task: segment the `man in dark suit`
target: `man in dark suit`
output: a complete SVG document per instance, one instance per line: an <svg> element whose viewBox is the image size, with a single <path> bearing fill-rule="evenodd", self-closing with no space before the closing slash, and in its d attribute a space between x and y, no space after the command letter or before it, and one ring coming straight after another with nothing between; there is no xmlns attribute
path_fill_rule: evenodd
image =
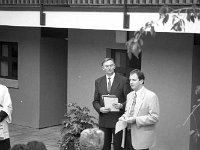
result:
<svg viewBox="0 0 200 150"><path fill-rule="evenodd" d="M102 63L102 68L106 75L103 76L95 80L95 88L93 106L95 109L99 114L99 125L100 129L104 131L105 134L104 145L102 150L110 150L111 148L112 137L113 135L114 150L119 150L123 148L121 148L122 132L117 133L119 134L114 134L115 130L115 125L118 120L118 119L124 112L126 97L127 95L131 90L130 86L129 81L127 78L120 75L114 72L115 68L115 64L113 59L111 58L106 58ZM107 94L114 95L118 98L118 103L117 103L113 105L116 109L120 110L115 112L114 112L110 110L110 108L105 107L102 97L102 95L109 95Z"/></svg>

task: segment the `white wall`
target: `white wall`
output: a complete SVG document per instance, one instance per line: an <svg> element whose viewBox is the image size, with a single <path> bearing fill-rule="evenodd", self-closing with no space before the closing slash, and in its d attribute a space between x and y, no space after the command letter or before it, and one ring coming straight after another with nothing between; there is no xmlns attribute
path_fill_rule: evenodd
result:
<svg viewBox="0 0 200 150"><path fill-rule="evenodd" d="M146 75L146 80L145 85L157 93L160 101L161 111L160 117L160 121L158 125L158 144L155 150L189 150L189 121L185 127L181 126L189 114L190 112L191 96L192 74L192 64L193 42L193 34L170 34L158 33L155 38L145 38L142 59L142 69Z"/></svg>
<svg viewBox="0 0 200 150"><path fill-rule="evenodd" d="M40 91L39 84L40 79L39 74L39 60L40 56L39 52L40 48L39 41L40 43L40 29L38 28L30 28L10 27L0 27L0 40L3 41L14 42L18 42L18 84L19 88L15 89L13 88L9 88L13 104L13 114L12 112L13 123L25 126L33 127L37 128L39 125L39 89Z"/></svg>
<svg viewBox="0 0 200 150"><path fill-rule="evenodd" d="M142 27L148 22L155 21L158 26L154 26L157 32L175 32L171 30L172 24L171 16L167 24L163 25L161 21L157 22L159 19L159 13L153 13L149 12L145 13L141 12L129 12L130 18L130 25L129 29L123 29L123 12L92 12L76 11L76 9L73 11L43 11L46 15L45 21L45 27L66 28L88 29L107 30L125 30L134 31L138 30ZM40 11L0 11L0 25L17 26L36 27L40 27ZM196 20L195 24L185 20L185 31L181 32L194 33L200 33L200 21Z"/></svg>

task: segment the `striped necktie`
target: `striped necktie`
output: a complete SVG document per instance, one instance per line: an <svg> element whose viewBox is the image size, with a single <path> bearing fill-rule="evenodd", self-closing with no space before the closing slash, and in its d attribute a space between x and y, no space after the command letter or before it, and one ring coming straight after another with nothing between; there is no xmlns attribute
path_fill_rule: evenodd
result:
<svg viewBox="0 0 200 150"><path fill-rule="evenodd" d="M132 117L134 113L135 106L136 102L136 98L137 96L135 92L133 99L132 97L132 101L133 101L131 106L130 109L129 113L129 117Z"/></svg>
<svg viewBox="0 0 200 150"><path fill-rule="evenodd" d="M108 78L108 82L107 89L108 93L110 93L111 87L111 78Z"/></svg>
<svg viewBox="0 0 200 150"><path fill-rule="evenodd" d="M137 96L135 92L134 95L132 99L132 103L130 107L129 108L129 114L128 115L129 117L133 117L134 113L135 106L136 102L136 98ZM131 124L128 123L127 125L127 129L130 130L131 128Z"/></svg>

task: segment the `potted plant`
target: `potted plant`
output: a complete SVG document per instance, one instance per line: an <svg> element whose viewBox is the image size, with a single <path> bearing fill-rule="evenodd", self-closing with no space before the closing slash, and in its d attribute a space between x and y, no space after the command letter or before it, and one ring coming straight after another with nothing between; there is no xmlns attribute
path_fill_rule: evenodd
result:
<svg viewBox="0 0 200 150"><path fill-rule="evenodd" d="M67 150L65 149L74 150L79 150L79 142L80 134L84 129L96 127L97 125L98 124L94 121L98 120L93 116L89 115L90 110L86 107L81 107L76 104L78 103L69 103L67 106L67 111L64 116L65 117L63 121L63 126L61 130L61 140L59 140L59 144L60 150Z"/></svg>

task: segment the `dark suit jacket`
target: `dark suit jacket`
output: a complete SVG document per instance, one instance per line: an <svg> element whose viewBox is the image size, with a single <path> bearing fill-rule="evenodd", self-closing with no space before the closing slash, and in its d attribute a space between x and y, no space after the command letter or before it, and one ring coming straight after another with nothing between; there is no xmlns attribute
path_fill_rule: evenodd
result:
<svg viewBox="0 0 200 150"><path fill-rule="evenodd" d="M118 120L119 117L124 113L124 109L120 109L120 110L121 111L117 112L101 113L100 110L101 107L104 107L104 103L102 99L102 95L106 95L108 94L107 89L106 75L95 80L95 88L94 97L93 106L95 109L99 114L99 126L102 127L111 128L115 128L115 125ZM125 107L126 97L127 95L131 90L130 86L129 81L127 78L115 73L115 75L111 89L110 94L111 95L116 95L118 98L119 103L123 104Z"/></svg>

